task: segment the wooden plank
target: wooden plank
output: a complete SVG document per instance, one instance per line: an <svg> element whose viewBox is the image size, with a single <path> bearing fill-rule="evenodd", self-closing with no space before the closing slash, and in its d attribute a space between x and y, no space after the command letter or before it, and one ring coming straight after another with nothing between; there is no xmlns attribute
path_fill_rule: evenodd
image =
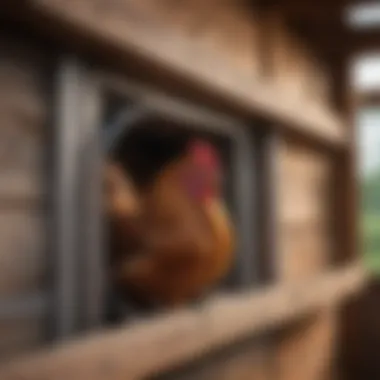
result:
<svg viewBox="0 0 380 380"><path fill-rule="evenodd" d="M11 173L0 175L0 210L29 210L33 209L37 211L43 209L46 205L46 197L47 189L42 181L37 179L30 175L24 175L20 173Z"/></svg>
<svg viewBox="0 0 380 380"><path fill-rule="evenodd" d="M268 79L275 83L281 96L292 98L295 103L302 104L302 108L306 106L310 115L325 117L333 119L337 117L337 112L333 108L331 103L332 93L332 81L331 74L327 67L318 55L318 50L312 48L301 32L297 34L294 30L289 28L285 14L282 10L276 7L270 8L266 10L266 18L268 67Z"/></svg>
<svg viewBox="0 0 380 380"><path fill-rule="evenodd" d="M353 88L349 86L348 80L350 69L346 55L341 57L335 68L340 72L341 81L337 82L337 94L348 121L348 126L350 137L350 148L348 152L337 158L335 168L335 193L333 199L335 207L334 231L337 238L338 252L336 259L338 265L354 257L362 257L362 248L360 242L360 191L357 142L356 117L357 105L353 96ZM340 337L339 341L340 365L342 377L347 379L378 378L380 373L379 368L379 361L376 355L379 339L378 321L376 317L378 308L379 286L375 275L364 294L345 306L340 317Z"/></svg>
<svg viewBox="0 0 380 380"><path fill-rule="evenodd" d="M2 52L0 59L0 113L1 117L0 134L0 337L0 360L5 360L11 356L39 346L45 338L46 328L45 319L46 315L47 299L42 300L39 294L46 290L47 284L47 207L47 185L45 175L47 153L46 144L47 123L49 118L48 105L48 85L50 69L49 54L29 40L22 37L21 33L17 37L4 27L0 33L0 48Z"/></svg>
<svg viewBox="0 0 380 380"><path fill-rule="evenodd" d="M345 131L338 120L323 112L318 112L285 96L279 101L277 88L268 83L264 84L245 74L243 70L237 68L231 71L224 66L224 59L217 54L209 54L208 49L192 43L194 38L155 26L153 22L142 22L141 18L132 16L134 12L122 13L117 7L105 5L101 6L97 3L85 1L75 3L75 6L62 1L30 0L30 15L43 17L51 22L40 23L40 28L53 22L56 27L62 26L54 30L57 35L69 30L78 41L86 39L88 48L89 36L96 44L91 49L100 49L103 43L107 50L118 51L118 61L123 60L125 67L132 62L141 63L140 67L149 67L150 72L159 70L169 76L183 87L190 86L200 94L207 94L240 112L250 116L254 115L278 121L277 127L305 135L333 146L345 145ZM194 64L194 57L197 57L197 64ZM298 112L301 106L304 112Z"/></svg>
<svg viewBox="0 0 380 380"><path fill-rule="evenodd" d="M41 289L45 286L46 272L46 251L45 246L46 242L45 225L44 215L38 212L25 212L22 210L15 211L11 210L3 210L0 214L0 297L10 296Z"/></svg>
<svg viewBox="0 0 380 380"><path fill-rule="evenodd" d="M44 191L44 174L43 170L45 166L45 128L47 120L46 91L45 85L44 72L47 68L46 56L37 49L27 45L21 41L0 35L0 47L4 53L0 58L0 112L1 116L0 139L0 202L4 203L8 200L40 201Z"/></svg>
<svg viewBox="0 0 380 380"><path fill-rule="evenodd" d="M189 365L168 373L160 374L154 377L150 380L190 380L194 379L205 380L233 380L237 379L246 380L244 379L267 380L272 379L273 370L271 361L272 347L266 348L257 341L264 337L254 337L235 344L210 355L205 355L200 361L190 363Z"/></svg>
<svg viewBox="0 0 380 380"><path fill-rule="evenodd" d="M380 283L377 277L373 277L366 288L364 292L347 304L342 311L340 321L340 338L338 342L339 354L339 364L342 371L342 378L351 380L364 379L377 379L380 375L380 364L378 354L380 347L380 333L379 306Z"/></svg>
<svg viewBox="0 0 380 380"><path fill-rule="evenodd" d="M140 379L169 369L198 357L214 349L231 343L242 337L275 327L317 310L322 307L335 304L357 292L365 283L366 273L361 264L354 263L347 267L327 273L305 283L274 287L264 291L228 296L222 296L197 309L179 311L134 324L114 331L102 332L76 342L40 353L21 361L6 364L0 370L0 379L5 380L21 377L29 380L45 378L54 379L68 376L72 379Z"/></svg>
<svg viewBox="0 0 380 380"><path fill-rule="evenodd" d="M278 345L275 351L275 365L277 369L276 379L283 380L316 380L327 379L332 372L335 347L335 343L337 336L337 310L333 307L328 307L322 309L315 314L304 319L281 331L278 337Z"/></svg>
<svg viewBox="0 0 380 380"><path fill-rule="evenodd" d="M334 184L332 180L332 159L303 145L296 144L284 140L279 155L279 162L278 211L278 231L279 241L278 264L278 275L282 281L295 281L315 275L315 273L323 271L333 259L333 239L331 229L332 212L331 205L331 189Z"/></svg>
<svg viewBox="0 0 380 380"><path fill-rule="evenodd" d="M243 0L225 0L221 2L217 0L212 0L205 2L198 0L186 0L173 6L164 0L154 1L148 0L146 8L150 8L152 14L161 29L165 28L173 32L177 31L185 37L189 44L193 44L202 49L202 55L198 58L206 64L211 63L213 58L217 64L217 57L223 59L226 72L230 68L229 75L233 77L238 72L244 73L249 78L253 79L260 74L260 63L257 49L258 45L257 21L258 15L254 13L252 8ZM211 70L224 70L220 64L208 68ZM126 0L131 8L136 8L135 0Z"/></svg>
<svg viewBox="0 0 380 380"><path fill-rule="evenodd" d="M0 343L0 365L11 359L33 351L41 347L45 338L46 328L45 318L35 317L35 316L27 319L23 318L13 318L9 320L0 320L0 334L1 338Z"/></svg>

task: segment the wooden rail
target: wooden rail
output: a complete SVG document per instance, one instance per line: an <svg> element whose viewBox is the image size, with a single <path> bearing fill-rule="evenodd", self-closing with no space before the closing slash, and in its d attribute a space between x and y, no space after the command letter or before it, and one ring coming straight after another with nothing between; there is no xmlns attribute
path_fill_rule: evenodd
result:
<svg viewBox="0 0 380 380"><path fill-rule="evenodd" d="M112 379L140 379L196 358L207 352L233 342L240 338L249 336L267 329L285 324L326 306L338 303L356 292L365 284L366 273L362 265L356 263L300 284L274 286L266 290L249 292L237 295L221 296L196 309L191 309L174 312L110 331L103 331L57 348L47 350L26 359L13 362L0 368L0 379L5 380L23 379L28 380L43 380L63 379L78 380L89 379L93 380Z"/></svg>
<svg viewBox="0 0 380 380"><path fill-rule="evenodd" d="M139 8L135 9L133 4L126 2L124 6L133 7L129 11L117 9L121 2L84 1L72 2L57 0L26 0L25 16L34 26L45 31L49 30L49 35L68 40L71 46L79 45L93 51L100 51L102 56L113 57L119 62L119 66L124 68L134 65L154 73L158 76L167 78L169 82L180 83L183 88L188 86L192 91L249 117L260 117L269 121L278 127L330 146L344 147L348 142L346 131L340 119L324 112L316 110L280 94L277 87L269 81L254 75L248 75L224 65L224 60L215 53L211 53L197 45L191 43L191 39L185 37L175 31L155 28L149 11ZM195 58L198 64L193 64ZM16 17L20 13L15 11Z"/></svg>

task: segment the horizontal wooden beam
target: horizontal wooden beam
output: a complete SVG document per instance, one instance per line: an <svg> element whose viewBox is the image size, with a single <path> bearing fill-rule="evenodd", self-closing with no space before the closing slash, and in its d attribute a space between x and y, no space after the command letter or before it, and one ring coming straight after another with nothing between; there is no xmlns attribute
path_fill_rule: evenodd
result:
<svg viewBox="0 0 380 380"><path fill-rule="evenodd" d="M343 147L347 144L346 131L340 120L318 111L306 109L305 105L291 100L285 94L281 96L277 88L269 83L265 83L254 76L242 74L241 70L225 67L223 62L212 54L203 59L204 52L191 45L191 41L170 30L166 32L148 28L139 18L117 20L116 15L97 9L90 0L72 3L54 0L29 0L29 11L25 13L27 20L40 18L39 22L34 22L35 27L49 31L49 35L65 36L71 46L78 44L86 45L87 51L97 51L101 56L117 60L120 66L129 67L133 65L138 66L146 71L167 79L166 83L174 83L183 89L187 88L200 99L211 99L209 103L217 103L220 108L251 118L261 118L269 121L278 128L305 136L327 145ZM197 63L193 61L197 56Z"/></svg>
<svg viewBox="0 0 380 380"><path fill-rule="evenodd" d="M99 332L90 337L36 354L29 358L7 364L0 369L0 379L5 380L22 379L27 380L68 378L72 380L140 379L185 363L213 350L232 343L240 339L290 322L328 306L337 304L355 293L366 283L366 272L361 264L355 263L344 268L335 270L303 283L273 286L265 290L220 296L196 308L174 312L107 332Z"/></svg>

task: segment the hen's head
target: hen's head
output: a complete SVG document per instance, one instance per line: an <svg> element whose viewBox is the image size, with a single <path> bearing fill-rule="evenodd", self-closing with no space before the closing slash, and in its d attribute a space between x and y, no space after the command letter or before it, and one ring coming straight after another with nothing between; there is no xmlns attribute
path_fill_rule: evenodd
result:
<svg viewBox="0 0 380 380"><path fill-rule="evenodd" d="M215 197L218 197L221 189L221 179L222 169L220 160L217 149L211 144L203 140L192 140L189 142L188 149L189 169L186 176L186 181L187 187L192 195L199 200L204 200Z"/></svg>

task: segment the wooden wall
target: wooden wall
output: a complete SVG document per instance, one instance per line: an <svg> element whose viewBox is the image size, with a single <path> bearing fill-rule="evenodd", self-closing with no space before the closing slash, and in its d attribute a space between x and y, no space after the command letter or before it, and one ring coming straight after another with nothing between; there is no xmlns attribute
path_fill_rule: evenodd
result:
<svg viewBox="0 0 380 380"><path fill-rule="evenodd" d="M33 296L46 288L47 273L46 246L47 233L46 226L46 183L45 179L46 157L47 89L47 60L44 52L34 47L28 41L8 36L6 32L0 32L0 113L1 122L0 127L0 305L10 305ZM37 346L44 337L44 321L39 317L17 315L1 317L6 311L0 309L0 358Z"/></svg>
<svg viewBox="0 0 380 380"><path fill-rule="evenodd" d="M288 27L276 10L270 11L270 18L248 0L213 0L205 2L199 0L175 2L164 0L115 0L79 1L72 4L61 0L33 0L36 9L44 15L55 20L57 25L67 23L73 27L72 31L88 41L88 36L96 37L102 44L89 49L95 51L98 56L104 59L100 50L113 48L119 52L111 59L119 61L119 68L136 65L135 72L139 74L143 70L156 79L165 77L164 85L170 84L177 89L187 87L192 92L213 97L218 93L231 101L227 107L245 109L261 109L266 117L273 117L277 123L280 119L287 119L286 128L305 130L329 140L339 141L344 138L339 119L331 106L331 79L321 60L301 39L290 33ZM60 35L59 29L53 32Z"/></svg>
<svg viewBox="0 0 380 380"><path fill-rule="evenodd" d="M333 167L331 157L308 146L291 140L283 139L278 152L278 211L277 215L278 231L278 245L276 267L278 281L289 283L295 283L312 278L324 272L331 265L333 258L333 249L335 240L331 228L332 213L334 209L332 205ZM278 372L278 379L291 380L316 379L332 379L334 367L337 314L337 309L325 309L285 329L279 334L274 355Z"/></svg>
<svg viewBox="0 0 380 380"><path fill-rule="evenodd" d="M274 56L267 78L262 77L263 65L261 51L266 35L258 17L244 0L207 1L189 0L180 2L144 0L114 0L69 2L61 0L49 0L44 3L62 10L76 19L94 28L107 30L109 38L125 42L125 36L135 36L134 45L127 41L129 49L134 48L138 54L156 55L159 60L172 62L169 69L189 72L201 81L215 82L224 91L241 87L249 91L259 82L278 89L278 101L298 103L298 112L314 112L329 117L328 102L329 83L321 71L322 80L315 85L315 58L309 58L304 46L287 35L284 28L266 46ZM23 147L9 150L7 155L0 156L0 164L7 168L0 173L2 199L12 196L15 200L14 208L7 207L0 201L0 238L0 295L18 296L44 288L46 284L46 249L45 210L41 201L44 194L44 162L46 155L44 140L49 101L46 94L47 64L44 52L19 41L2 39L0 43L8 46L0 60L0 106L2 121L0 132L1 141L6 139L5 149L12 145L17 131L17 143ZM332 177L330 163L323 153L285 138L277 149L277 202L278 250L275 257L276 281L294 282L311 278L324 271L329 263L331 251L331 237L329 233L329 194ZM333 357L336 310L321 310L320 312L281 331L271 332L268 340L243 345L203 363L183 370L178 379L284 379L327 379L330 371L329 362ZM18 351L38 344L43 338L41 320L20 323L16 320L0 322L0 350L6 350L13 340ZM298 365L297 377L292 369ZM18 202L25 198L28 202Z"/></svg>
<svg viewBox="0 0 380 380"><path fill-rule="evenodd" d="M345 323L342 326L341 336L339 348L341 363L343 370L344 379L350 380L371 379L378 379L380 375L379 350L380 352L380 322L379 318L380 308L379 302L380 288L380 282L378 278L374 276L369 285L361 295L345 305L343 313Z"/></svg>
<svg viewBox="0 0 380 380"><path fill-rule="evenodd" d="M260 60L258 55L259 47L259 30L256 16L245 0L226 0L222 2L215 0L211 0L206 2L198 0L186 0L176 4L170 3L164 0L155 1L149 0L144 0L148 9L148 4L160 27L170 33L175 33L185 39L185 45L181 50L179 45L172 46L173 52L179 55L187 50L187 54L198 51L198 58L196 66L203 66L215 81L219 75L223 77L218 80L226 80L230 79L235 81L243 78L250 79L258 78L260 71ZM135 2L129 0L132 7L137 6ZM190 50L192 45L195 50Z"/></svg>

